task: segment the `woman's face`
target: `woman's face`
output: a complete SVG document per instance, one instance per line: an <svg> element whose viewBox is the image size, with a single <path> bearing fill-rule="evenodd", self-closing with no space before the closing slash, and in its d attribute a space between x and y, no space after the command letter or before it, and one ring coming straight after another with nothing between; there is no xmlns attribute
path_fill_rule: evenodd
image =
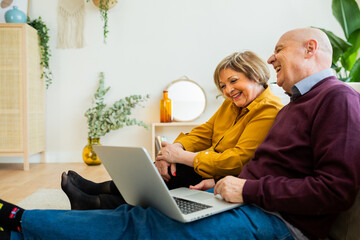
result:
<svg viewBox="0 0 360 240"><path fill-rule="evenodd" d="M238 107L245 107L264 91L264 87L257 82L246 77L245 73L238 72L230 68L225 69L220 71L219 78L219 86L225 96L231 101Z"/></svg>

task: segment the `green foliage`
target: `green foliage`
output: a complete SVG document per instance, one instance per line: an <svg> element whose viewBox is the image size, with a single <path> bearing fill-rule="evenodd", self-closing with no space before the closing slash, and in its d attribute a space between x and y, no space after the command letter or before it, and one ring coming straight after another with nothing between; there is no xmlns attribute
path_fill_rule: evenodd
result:
<svg viewBox="0 0 360 240"><path fill-rule="evenodd" d="M104 9L100 7L100 14L104 24L103 27L104 42L106 45L106 40L108 32L109 32L108 29L108 10Z"/></svg>
<svg viewBox="0 0 360 240"><path fill-rule="evenodd" d="M118 2L118 0L100 0L100 2L99 9L101 18L103 22L103 28L104 42L106 45L106 40L108 32L108 13L109 7L108 9L109 3L113 4ZM88 2L89 2L89 0L85 0Z"/></svg>
<svg viewBox="0 0 360 240"><path fill-rule="evenodd" d="M49 66L49 60L51 56L50 49L48 43L50 38L49 35L49 30L45 23L42 20L40 16L38 19L32 20L31 21L28 17L28 24L34 28L35 29L36 29L39 36L40 42L39 41L41 53L41 61L40 63L43 69L42 73L41 78L45 79L46 85L47 90L48 88L52 82L52 73Z"/></svg>
<svg viewBox="0 0 360 240"><path fill-rule="evenodd" d="M143 122L139 121L134 118L130 118L131 110L141 103L149 99L149 95L144 96L138 95L131 95L117 101L110 107L106 108L106 104L104 102L104 97L108 91L109 91L110 87L105 88L104 83L104 73L101 72L99 79L99 86L94 96L93 105L86 111L85 116L87 117L89 130L88 135L89 138L98 138L104 135L112 130L116 130L123 127L136 125L141 126L149 130L149 126Z"/></svg>
<svg viewBox="0 0 360 240"><path fill-rule="evenodd" d="M333 48L333 54L332 67L336 72L339 79L343 81L350 82L360 82L360 60L359 56L360 48L360 12L359 7L355 0L332 0L332 8L333 14L341 26L343 30L346 41L340 38L330 31L320 28L318 28L322 30L326 33L329 38Z"/></svg>

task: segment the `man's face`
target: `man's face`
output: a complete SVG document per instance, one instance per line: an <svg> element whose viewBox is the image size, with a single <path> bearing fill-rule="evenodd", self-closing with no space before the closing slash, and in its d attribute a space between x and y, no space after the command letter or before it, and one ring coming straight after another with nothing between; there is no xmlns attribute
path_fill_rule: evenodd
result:
<svg viewBox="0 0 360 240"><path fill-rule="evenodd" d="M286 92L291 93L291 87L303 78L302 65L303 67L304 59L305 47L301 45L301 42L294 40L291 33L287 33L282 36L279 40L275 48L274 54L266 61L270 64L272 64L277 74L277 84L285 90Z"/></svg>

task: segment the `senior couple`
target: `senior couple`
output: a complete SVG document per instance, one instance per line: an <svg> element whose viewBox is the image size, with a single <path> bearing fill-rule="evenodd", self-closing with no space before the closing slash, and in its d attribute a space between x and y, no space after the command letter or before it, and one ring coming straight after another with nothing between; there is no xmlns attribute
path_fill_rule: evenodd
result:
<svg viewBox="0 0 360 240"><path fill-rule="evenodd" d="M112 182L94 183L71 171L62 175L62 187L68 196L73 210L26 210L0 199L0 226L4 229L0 236L16 239L197 239L313 239L326 238L338 215L352 206L360 186L360 107L360 94L334 77L331 69L332 49L326 34L317 29L304 28L289 31L280 37L273 55L267 60L277 72L277 84L290 95L290 103L282 108L278 99L271 93L267 84L269 73L266 64L252 52L234 53L221 61L214 73L215 84L227 99L210 120L186 134L180 134L173 144L165 143L156 159L156 166L170 189L185 186L202 190L214 189L214 194L220 194L225 201L243 203L241 207L187 224L172 220L153 208L145 208L127 205Z"/></svg>

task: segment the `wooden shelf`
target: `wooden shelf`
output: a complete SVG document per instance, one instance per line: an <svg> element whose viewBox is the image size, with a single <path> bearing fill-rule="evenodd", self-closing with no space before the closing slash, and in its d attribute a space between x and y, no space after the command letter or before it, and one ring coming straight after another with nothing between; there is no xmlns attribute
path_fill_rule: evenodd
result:
<svg viewBox="0 0 360 240"><path fill-rule="evenodd" d="M191 129L201 124L202 123L190 122L170 122L168 123L152 123L152 151L151 155L153 159L154 162L155 160L155 137L159 135L163 136L167 138L168 142L173 142L178 135L182 132L186 133L191 131Z"/></svg>

